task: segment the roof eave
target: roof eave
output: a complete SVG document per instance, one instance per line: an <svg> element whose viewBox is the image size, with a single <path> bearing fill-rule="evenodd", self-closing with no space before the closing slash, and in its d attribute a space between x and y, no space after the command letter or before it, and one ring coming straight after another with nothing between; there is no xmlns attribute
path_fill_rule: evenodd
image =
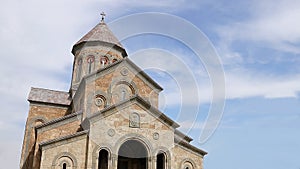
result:
<svg viewBox="0 0 300 169"><path fill-rule="evenodd" d="M97 46L101 45L110 47L119 51L121 51L123 57L127 57L128 56L126 50L121 46L117 44L112 43L103 41L91 40L93 41L81 41L80 43L76 43L73 47L71 52L75 57L76 51L80 50L83 46L88 47Z"/></svg>

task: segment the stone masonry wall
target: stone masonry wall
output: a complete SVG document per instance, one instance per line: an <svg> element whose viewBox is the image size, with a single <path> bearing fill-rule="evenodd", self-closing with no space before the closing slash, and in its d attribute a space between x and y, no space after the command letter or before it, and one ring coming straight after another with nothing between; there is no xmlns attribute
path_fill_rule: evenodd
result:
<svg viewBox="0 0 300 169"><path fill-rule="evenodd" d="M61 169L62 167L62 163L67 163L68 169L84 169L86 165L85 161L86 157L86 151L87 137L88 136L84 135L83 136L79 136L58 142L47 145L42 148L41 167L39 168L44 169Z"/></svg>
<svg viewBox="0 0 300 169"><path fill-rule="evenodd" d="M171 150L174 145L174 136L173 129L159 120L158 117L153 116L153 115L142 107L136 104L133 104L128 107L113 110L102 115L97 116L90 120L90 139L88 164L87 168L92 168L92 167L96 160L91 157L98 155L90 153L98 153L95 149L96 147L101 148L108 148L114 158L118 153L119 148L127 139L136 139L140 141L147 146L150 158L155 157L159 149L166 150ZM130 121L129 118L131 113L137 113L140 117L140 127L135 128L129 126Z"/></svg>
<svg viewBox="0 0 300 169"><path fill-rule="evenodd" d="M184 164L188 165L190 164L192 165L194 169L203 169L203 157L201 157L201 155L195 153L191 150L187 150L187 149L181 146L177 145L172 149L172 159L173 167L171 168L178 169L183 169L185 165Z"/></svg>
<svg viewBox="0 0 300 169"><path fill-rule="evenodd" d="M41 154L39 152L39 144L43 142L55 139L72 134L74 134L79 130L80 126L80 120L78 120L59 126L58 126L48 130L40 132L41 129L38 129L37 134L36 144L34 158L35 158L33 166L33 168L39 169L40 162L39 159Z"/></svg>
<svg viewBox="0 0 300 169"><path fill-rule="evenodd" d="M34 146L36 138L34 127L38 125L46 122L63 116L67 114L68 114L68 107L56 106L51 106L43 104L30 104L28 116L26 124L24 137L22 151L20 166L23 169L31 168L33 161Z"/></svg>

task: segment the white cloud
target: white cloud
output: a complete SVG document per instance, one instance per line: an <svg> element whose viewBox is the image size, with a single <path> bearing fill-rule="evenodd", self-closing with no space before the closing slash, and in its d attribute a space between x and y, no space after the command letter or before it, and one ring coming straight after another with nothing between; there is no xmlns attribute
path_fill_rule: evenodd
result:
<svg viewBox="0 0 300 169"><path fill-rule="evenodd" d="M150 48L151 49L145 49L132 54L130 57L135 63L145 70L150 69L162 72L165 77L161 76L156 79L164 89L163 93L165 100L164 104L171 105L176 105L180 104L189 105L198 105L201 103L206 103L210 101L211 89L209 85L210 84L207 73L205 71L204 67L200 65L195 61L194 63L190 62L184 53L177 52L172 54L171 51L166 51L166 50ZM185 60L182 59L185 58Z"/></svg>
<svg viewBox="0 0 300 169"><path fill-rule="evenodd" d="M131 55L131 58L140 66L145 69L150 68L160 70L169 74L173 79L164 78L160 79L157 79L166 90L163 94L165 99L163 104L172 105L184 104L187 105L198 105L204 103L210 103L212 95L212 88L209 77L205 76L200 76L196 73L198 68L203 69L196 63L186 62L180 59L184 58L184 54L180 53L173 54L167 51L159 49L146 49L148 50L139 51ZM225 70L226 88L226 99L236 99L253 97L276 98L283 98L298 97L298 93L300 92L300 74L293 74L273 75L271 76L263 73L258 70L249 70L239 66L238 68ZM203 73L205 70L201 70Z"/></svg>
<svg viewBox="0 0 300 169"><path fill-rule="evenodd" d="M220 35L223 43L229 44L232 42L239 40L253 41L258 42L262 42L261 44L270 48L277 49L275 50L290 52L299 54L300 52L299 46L300 38L300 29L298 29L300 26L299 20L300 16L299 7L300 9L300 2L292 0L284 1L254 1L250 10L252 16L242 21L231 22L231 23L224 26L220 26L218 29Z"/></svg>
<svg viewBox="0 0 300 169"><path fill-rule="evenodd" d="M244 72L240 74L238 73L228 73L226 76L226 87L227 91L226 91L228 99L243 98L252 97L277 98L283 98L296 97L300 91L300 74L296 75L288 75L273 77L269 77L266 75L259 74L258 72L254 73L255 72L247 73Z"/></svg>

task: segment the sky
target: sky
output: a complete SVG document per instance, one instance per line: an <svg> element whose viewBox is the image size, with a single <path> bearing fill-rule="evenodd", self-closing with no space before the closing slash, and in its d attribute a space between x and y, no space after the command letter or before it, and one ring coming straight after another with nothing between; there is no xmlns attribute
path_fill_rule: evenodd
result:
<svg viewBox="0 0 300 169"><path fill-rule="evenodd" d="M0 104L2 109L0 115L0 169L18 168L21 148L28 109L27 97L31 87L38 87L65 91L69 91L73 59L71 52L72 46L101 19L100 13L104 10L107 15L105 19L107 23L117 23L125 17L150 12L158 14L157 22L151 25L161 31L172 32L189 37L188 41L156 33L147 33L121 38L121 42L131 59L144 70L165 89L161 94L160 109L181 125L180 129L195 139L192 144L208 152L204 159L204 169L300 169L300 163L300 53L300 0L252 0L244 1L222 0L175 1L167 0L156 1L135 0L119 1L88 0L84 1L58 0L47 1L27 0L2 1L0 8L0 78ZM213 98L215 92L225 88L224 108L221 103L222 111L216 113L217 123L206 124L212 122L207 119L215 105ZM224 85L221 81L214 86L214 74L205 60L208 56L219 60L224 74ZM125 20L124 30L119 28L113 29L117 35L134 26L145 29L144 25L154 22L149 17L142 21ZM176 27L164 27L171 22L159 22L165 16L178 19ZM214 48L213 57L204 48L198 53L193 50L193 44L202 47L206 45ZM198 45L198 36L186 29L186 25L193 25L203 39ZM204 140L200 139L201 133L209 128L212 133Z"/></svg>

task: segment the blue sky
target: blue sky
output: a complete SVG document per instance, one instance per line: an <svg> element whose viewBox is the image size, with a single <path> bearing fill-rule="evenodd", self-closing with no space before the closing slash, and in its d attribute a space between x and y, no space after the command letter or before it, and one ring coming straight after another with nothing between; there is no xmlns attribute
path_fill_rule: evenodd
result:
<svg viewBox="0 0 300 169"><path fill-rule="evenodd" d="M296 0L275 1L267 0L232 1L224 0L180 1L163 0L159 2L139 0L118 1L114 0L108 1L97 0L77 1L66 0L43 1L31 0L25 1L13 0L2 2L0 9L0 39L1 51L0 73L1 79L0 84L1 106L2 110L0 114L0 160L2 168L18 168L24 128L28 111L28 104L26 100L30 87L38 87L68 91L70 85L70 81L73 59L71 52L72 45L99 22L102 10L107 13L106 22L112 22L123 16L137 13L150 12L168 13L182 18L196 26L207 37L218 54L224 68L225 78L226 100L222 119L213 135L205 142L200 144L198 140L211 104L212 88L210 78L204 65L190 49L183 43L169 37L147 34L131 37L122 41L131 59L143 68L149 68L149 64L155 64L161 66L146 70L165 89L162 95L161 109L182 125L181 130L186 131L194 124L188 134L194 138L193 144L209 152L205 158L204 163L204 169L300 169L300 163L300 66L300 21L300 2ZM181 26L171 29L190 35ZM183 97L184 94L192 94L196 91L196 97ZM157 23L158 29L163 24ZM199 107L199 112L192 114Z"/></svg>

